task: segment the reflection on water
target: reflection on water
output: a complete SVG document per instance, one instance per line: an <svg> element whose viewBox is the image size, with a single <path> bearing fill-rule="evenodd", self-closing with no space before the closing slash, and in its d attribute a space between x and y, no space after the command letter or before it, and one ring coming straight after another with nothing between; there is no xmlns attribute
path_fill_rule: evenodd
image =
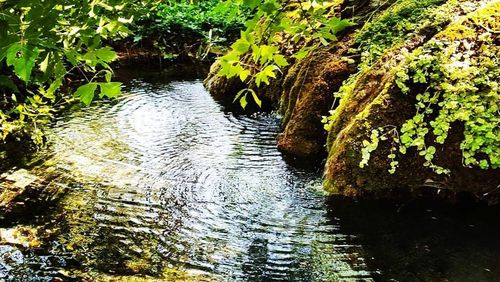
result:
<svg viewBox="0 0 500 282"><path fill-rule="evenodd" d="M354 237L339 231L338 222L327 217L321 187L320 171L316 168L305 171L292 168L285 163L274 145L280 122L274 115L236 116L224 112L205 90L199 80L162 83L135 80L127 82L126 94L114 103L100 102L93 106L76 111L58 120L49 135L50 161L59 171L71 176L76 183L57 211L60 233L54 240L52 253L63 258L69 254L82 265L79 270L125 275L140 274L162 276L172 268L195 276L216 279L264 281L277 280L330 280L342 277L370 277L369 272L363 258L363 251Z"/></svg>
<svg viewBox="0 0 500 282"><path fill-rule="evenodd" d="M127 80L125 95L115 102L99 102L90 107L74 111L59 119L49 133L49 148L41 154L47 162L31 172L43 175L43 167L52 166L61 175L54 181L63 181L71 187L69 194L50 214L34 222L55 232L46 247L33 253L22 253L10 246L0 246L0 276L14 281L45 280L58 276L112 281L124 276L144 276L164 278L168 280L265 281L293 280L298 281L366 281L395 278L405 281L433 277L452 277L460 267L468 268L466 259L462 259L453 269L433 269L418 275L430 266L424 262L429 254L418 253L418 259L402 260L407 256L412 257L412 243L423 244L420 239L405 235L401 230L413 230L406 225L391 224L389 219L400 216L393 208L388 213L380 212L380 207L371 210L336 202L326 203L321 191L321 168L299 169L289 166L275 147L275 138L279 129L278 119L273 115L237 116L227 113L210 97L199 80L162 81L158 76ZM500 252L494 247L474 270L489 268L491 273L476 277L489 278L497 271L492 265ZM465 251L448 254L466 257L474 245L466 245ZM415 262L415 276L408 276L408 267ZM427 247L434 247L439 240L429 240Z"/></svg>

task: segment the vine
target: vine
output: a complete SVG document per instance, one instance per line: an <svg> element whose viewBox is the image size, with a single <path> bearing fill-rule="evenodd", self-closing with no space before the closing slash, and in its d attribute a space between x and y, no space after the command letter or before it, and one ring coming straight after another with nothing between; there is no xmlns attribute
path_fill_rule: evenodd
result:
<svg viewBox="0 0 500 282"><path fill-rule="evenodd" d="M336 40L336 34L353 24L347 20L342 20L332 15L334 8L339 4L334 1L285 1L268 0L264 1L241 1L240 5L256 11L254 18L247 22L247 29L241 33L241 37L231 46L231 50L219 59L220 68L219 75L229 78L237 77L247 85L254 85L258 88L265 84L269 86L271 78L276 78L277 74L281 72L284 67L288 66L290 57L299 60L305 58L308 54L321 46L326 46L331 42ZM236 95L235 102L239 100L241 106L245 108L247 104L247 97L249 94L260 107L261 102L254 90L249 87L241 91Z"/></svg>

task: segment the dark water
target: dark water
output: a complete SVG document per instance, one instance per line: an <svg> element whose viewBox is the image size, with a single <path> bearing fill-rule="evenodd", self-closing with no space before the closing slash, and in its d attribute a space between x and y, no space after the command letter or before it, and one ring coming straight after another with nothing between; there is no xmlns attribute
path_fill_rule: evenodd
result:
<svg viewBox="0 0 500 282"><path fill-rule="evenodd" d="M500 275L500 233L497 213L487 219L481 215L462 216L453 211L452 215L412 203L402 207L389 204L358 204L339 199L328 199L321 191L321 168L305 165L298 168L287 163L275 147L275 138L279 131L279 118L272 114L237 116L227 113L204 89L200 80L170 80L160 73L138 76L133 73L122 77L126 84L125 95L115 102L99 102L90 107L70 112L59 119L49 133L49 148L40 153L44 161L29 169L31 173L42 177L48 173L57 175L54 180L69 186L69 193L59 204L44 215L22 225L50 231L39 250L29 251L12 244L0 246L0 277L13 281L50 281L54 277L69 280L121 281L131 277L177 281L365 281L396 279L403 281L492 281Z"/></svg>

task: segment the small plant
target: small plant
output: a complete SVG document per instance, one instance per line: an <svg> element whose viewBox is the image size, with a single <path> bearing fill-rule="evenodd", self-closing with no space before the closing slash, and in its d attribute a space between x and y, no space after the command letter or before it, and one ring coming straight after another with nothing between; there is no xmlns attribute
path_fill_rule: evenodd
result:
<svg viewBox="0 0 500 282"><path fill-rule="evenodd" d="M412 95L416 100L416 114L402 125L394 142L400 153L405 154L409 148L415 148L425 160L424 165L439 174L447 174L451 171L434 163L437 146L444 146L453 123L462 123L464 138L460 145L462 152L464 166L469 167L475 166L484 169L500 167L500 128L498 82L500 75L500 53L495 44L495 32L498 32L498 24L494 19L500 8L498 2L476 12L472 16L449 27L423 46L408 54L405 61L396 73L396 84L403 94ZM364 141L363 156L360 165L362 167L367 164L372 151L376 149L383 128L373 129L371 139ZM394 172L391 161L391 172Z"/></svg>

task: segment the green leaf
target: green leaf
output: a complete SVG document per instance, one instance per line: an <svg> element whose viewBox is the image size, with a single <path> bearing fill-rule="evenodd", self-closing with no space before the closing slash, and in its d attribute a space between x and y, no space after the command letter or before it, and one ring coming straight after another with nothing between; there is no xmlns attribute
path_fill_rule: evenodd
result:
<svg viewBox="0 0 500 282"><path fill-rule="evenodd" d="M24 81L28 82L31 76L32 70L34 66L39 53L39 50L35 47L27 45L24 45L19 42L13 44L7 49L6 60L8 66L13 66L15 71L16 75Z"/></svg>
<svg viewBox="0 0 500 282"><path fill-rule="evenodd" d="M289 64L283 55L276 55L275 54L274 59L275 64L279 67L283 67L288 65Z"/></svg>
<svg viewBox="0 0 500 282"><path fill-rule="evenodd" d="M111 82L112 76L112 72L107 70L105 72L105 78L106 82Z"/></svg>
<svg viewBox="0 0 500 282"><path fill-rule="evenodd" d="M305 47L305 48L300 49L299 51L294 54L294 57L299 60L301 60L305 58L309 53L310 52L310 48Z"/></svg>
<svg viewBox="0 0 500 282"><path fill-rule="evenodd" d="M327 46L329 44L327 40L323 37L319 37L320 42L325 46Z"/></svg>
<svg viewBox="0 0 500 282"><path fill-rule="evenodd" d="M231 45L231 48L236 51L240 54L242 54L246 53L249 49L251 45L250 43L243 38L241 38Z"/></svg>
<svg viewBox="0 0 500 282"><path fill-rule="evenodd" d="M75 96L79 97L81 102L88 106L92 101L94 97L95 93L95 91L97 88L97 84L95 83L89 83L79 87L75 93Z"/></svg>
<svg viewBox="0 0 500 282"><path fill-rule="evenodd" d="M48 65L50 54L51 53L48 53L45 58L40 64L40 70L44 73L46 73Z"/></svg>
<svg viewBox="0 0 500 282"><path fill-rule="evenodd" d="M79 55L77 51L73 50L65 50L64 53L68 61L74 66L76 66L78 64L78 60L77 58Z"/></svg>
<svg viewBox="0 0 500 282"><path fill-rule="evenodd" d="M264 69L255 75L255 81L257 86L260 87L261 83L263 82L268 85L270 84L269 79L269 77L274 78L276 77L276 73L275 75L274 70L278 69L275 65L271 65L264 68Z"/></svg>
<svg viewBox="0 0 500 282"><path fill-rule="evenodd" d="M276 46L263 45L261 46L260 47L260 62L261 64L265 64L267 62L272 60L274 55L278 50L278 47Z"/></svg>
<svg viewBox="0 0 500 282"><path fill-rule="evenodd" d="M256 104L260 107L262 106L262 102L259 98L254 90L250 89L247 90L251 93L254 100Z"/></svg>
<svg viewBox="0 0 500 282"><path fill-rule="evenodd" d="M434 146L429 146L427 149L427 151L428 153L433 155L434 153L435 155L436 149Z"/></svg>
<svg viewBox="0 0 500 282"><path fill-rule="evenodd" d="M260 6L260 10L261 10L267 14L270 14L277 10L280 6L279 5L276 1L277 0L268 0L261 4Z"/></svg>
<svg viewBox="0 0 500 282"><path fill-rule="evenodd" d="M270 65L265 68L264 68L263 72L269 77L276 78L276 73L275 75L274 71L280 69L278 68L274 65Z"/></svg>
<svg viewBox="0 0 500 282"><path fill-rule="evenodd" d="M246 95L242 96L240 100L240 104L243 109L245 109L247 105Z"/></svg>
<svg viewBox="0 0 500 282"><path fill-rule="evenodd" d="M94 50L83 55L82 58L85 62L85 63L93 68L98 64L98 59Z"/></svg>
<svg viewBox="0 0 500 282"><path fill-rule="evenodd" d="M249 70L242 70L241 72L240 70L239 76L241 81L244 82L248 77L251 73Z"/></svg>
<svg viewBox="0 0 500 282"><path fill-rule="evenodd" d="M121 93L121 85L123 85L119 82L108 82L106 83L99 83L100 88L101 92L100 93L100 97L104 97L105 96L109 98L114 98L118 97Z"/></svg>
<svg viewBox="0 0 500 282"><path fill-rule="evenodd" d="M237 101L244 93L245 95L245 92L249 89L243 89L239 91L236 95L233 101L233 103Z"/></svg>
<svg viewBox="0 0 500 282"><path fill-rule="evenodd" d="M336 34L337 33L345 29L346 28L354 25L354 23L353 23L348 20L342 20L336 17L334 17L329 21L328 26L330 29L331 27L332 32Z"/></svg>
<svg viewBox="0 0 500 282"><path fill-rule="evenodd" d="M260 3L262 1L258 0L243 0L243 5L251 9L253 9L257 7Z"/></svg>
<svg viewBox="0 0 500 282"><path fill-rule="evenodd" d="M114 51L109 47L103 47L105 48L101 48L95 51L95 55L101 60L105 62L110 62L114 61L117 57L117 55L115 51Z"/></svg>
<svg viewBox="0 0 500 282"><path fill-rule="evenodd" d="M60 78L58 79L57 79L51 83L44 96L51 99L55 98L55 94L54 96L55 91L59 89L59 88L62 84L62 79Z"/></svg>

